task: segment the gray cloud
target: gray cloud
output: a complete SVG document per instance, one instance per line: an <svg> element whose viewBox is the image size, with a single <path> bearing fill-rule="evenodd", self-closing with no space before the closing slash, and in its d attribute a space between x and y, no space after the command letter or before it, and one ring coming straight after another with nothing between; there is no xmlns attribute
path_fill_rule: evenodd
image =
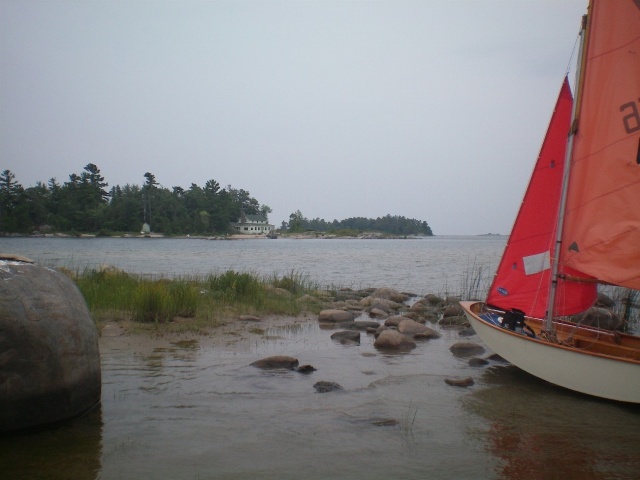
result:
<svg viewBox="0 0 640 480"><path fill-rule="evenodd" d="M309 218L378 217L389 213L428 221L436 234L508 233L545 132L586 5L586 0L367 2L325 1L234 1L24 2L0 0L0 139L3 169L9 168L25 187L55 177L61 183L89 162L97 164L110 185L142 184L147 170L164 186L203 184L210 179L244 189L274 209L271 219L277 226L298 208Z"/></svg>

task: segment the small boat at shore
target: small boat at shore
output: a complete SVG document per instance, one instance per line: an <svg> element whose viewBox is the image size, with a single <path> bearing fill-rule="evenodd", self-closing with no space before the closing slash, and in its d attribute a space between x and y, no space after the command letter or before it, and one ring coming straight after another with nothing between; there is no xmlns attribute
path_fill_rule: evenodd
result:
<svg viewBox="0 0 640 480"><path fill-rule="evenodd" d="M640 404L640 337L569 321L572 315L586 311L595 304L598 284L612 285L635 291L640 290L640 119L640 0L592 0L582 24L575 102L565 77L539 156L501 261L485 302L460 302L472 326L489 348L523 370L561 387L602 398Z"/></svg>

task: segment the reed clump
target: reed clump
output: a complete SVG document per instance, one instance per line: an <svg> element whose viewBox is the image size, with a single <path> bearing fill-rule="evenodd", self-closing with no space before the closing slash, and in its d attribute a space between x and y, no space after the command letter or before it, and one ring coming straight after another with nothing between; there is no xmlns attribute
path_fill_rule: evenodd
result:
<svg viewBox="0 0 640 480"><path fill-rule="evenodd" d="M95 318L116 320L125 319L144 324L166 324L176 322L185 323L186 319L191 319L189 328L199 330L219 324L237 314L267 315L272 314L295 316L307 311L320 310L317 304L299 301L300 297L318 290L318 286L299 273L293 271L283 276L274 275L262 278L256 274L230 271L199 277L156 278L131 274L115 269L88 269L81 272L66 272L77 284Z"/></svg>

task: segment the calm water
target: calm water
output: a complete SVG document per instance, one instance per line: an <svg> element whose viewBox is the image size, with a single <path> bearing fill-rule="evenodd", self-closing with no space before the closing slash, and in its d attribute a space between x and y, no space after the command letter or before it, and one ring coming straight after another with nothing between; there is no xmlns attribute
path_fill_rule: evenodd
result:
<svg viewBox="0 0 640 480"><path fill-rule="evenodd" d="M495 271L507 237L485 236L453 236L406 240L364 240L332 239L292 240L288 239L213 241L201 239L158 239L136 238L127 239L91 238L0 238L0 252L21 254L47 265L77 268L90 268L105 264L112 265L130 272L163 276L200 275L232 269L253 272L261 275L286 274L294 271L322 284L355 287L384 286L423 294L449 291L459 291L466 272L474 270L474 265L482 267L487 278Z"/></svg>
<svg viewBox="0 0 640 480"><path fill-rule="evenodd" d="M375 351L372 337L362 333L360 346L344 346L330 340L331 330L322 330L314 319L268 330L266 334L248 333L245 339L230 334L224 345L214 347L204 339L173 343L159 338L150 348L133 347L102 338L103 398L101 410L50 431L0 439L0 478L101 479L555 479L631 479L640 477L640 408L587 398L546 384L513 367L497 363L481 368L468 367L468 358L453 357L448 347L460 339L455 330L441 330L442 338L421 343L411 353L390 355ZM50 264L88 263L107 263L154 274L204 273L213 268L286 272L293 268L332 284L384 285L421 292L444 290L437 280L454 283L470 261L496 261L502 247L500 239L479 237L406 241L247 241L243 242L76 240L66 243L27 240L20 253ZM290 355L318 369L312 374L261 371L249 365L254 360L276 354ZM444 377L472 376L476 385L466 389L446 386ZM344 391L318 394L312 385L321 380L338 382ZM183 250L196 249L200 260L192 259ZM64 255L58 245L74 245ZM161 266L152 264L155 249ZM169 252L169 245L180 246L181 251ZM144 260L133 261L145 250Z"/></svg>

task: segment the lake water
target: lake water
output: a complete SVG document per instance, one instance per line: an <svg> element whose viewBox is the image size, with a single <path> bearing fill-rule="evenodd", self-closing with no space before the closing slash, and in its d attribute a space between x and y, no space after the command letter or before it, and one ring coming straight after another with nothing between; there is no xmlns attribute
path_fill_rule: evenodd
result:
<svg viewBox="0 0 640 480"><path fill-rule="evenodd" d="M102 264L112 265L130 272L162 276L201 275L229 270L248 271L261 275L286 274L293 271L321 284L354 287L384 286L423 294L459 290L467 274L476 267L481 267L485 278L491 278L506 242L506 237L494 236L449 236L405 240L297 239L215 241L203 239L107 238L0 238L0 252L21 254L46 265L71 267L75 269L94 268Z"/></svg>
<svg viewBox="0 0 640 480"><path fill-rule="evenodd" d="M640 479L640 408L583 396L550 385L508 365L494 362L485 367L470 367L467 358L453 356L448 347L460 340L456 330L439 329L443 337L419 343L410 353L390 355L376 351L371 335L361 334L361 346L344 346L329 339L332 334L313 319L270 327L265 333L250 330L261 324L250 324L242 337L222 328L218 336L229 340L213 344L204 337L179 342L153 338L144 348L115 338L101 338L103 390L100 410L48 431L0 438L0 479L425 479ZM199 240L54 239L0 239L2 251L23 254L46 264L89 266L105 263L140 273L156 275L200 274L231 268L268 274L298 271L328 285L385 286L422 293L456 291L470 265L491 264L494 269L504 243L504 237L438 237L421 240L263 240L226 242ZM318 370L312 373L262 371L249 365L257 359L278 354L293 356ZM312 386L322 380L340 383L342 391L318 394ZM450 387L444 378L471 376L476 384L469 388Z"/></svg>

